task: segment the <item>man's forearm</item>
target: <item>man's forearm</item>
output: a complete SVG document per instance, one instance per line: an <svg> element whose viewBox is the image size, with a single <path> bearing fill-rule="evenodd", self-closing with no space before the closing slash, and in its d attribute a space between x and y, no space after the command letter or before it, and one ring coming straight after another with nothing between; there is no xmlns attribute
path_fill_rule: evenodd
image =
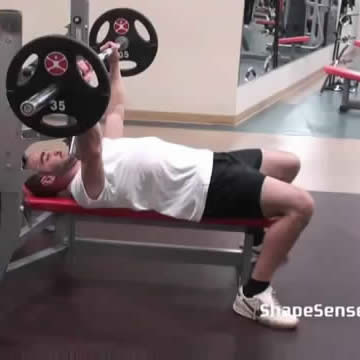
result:
<svg viewBox="0 0 360 360"><path fill-rule="evenodd" d="M85 161L91 160L94 155L98 155L102 153L102 136L101 129L99 123L81 135L77 136L76 141L76 155L80 160Z"/></svg>
<svg viewBox="0 0 360 360"><path fill-rule="evenodd" d="M125 88L123 79L120 72L120 63L119 61L111 65L110 70L111 94L110 101L106 113L107 115L113 112L124 111L125 105Z"/></svg>

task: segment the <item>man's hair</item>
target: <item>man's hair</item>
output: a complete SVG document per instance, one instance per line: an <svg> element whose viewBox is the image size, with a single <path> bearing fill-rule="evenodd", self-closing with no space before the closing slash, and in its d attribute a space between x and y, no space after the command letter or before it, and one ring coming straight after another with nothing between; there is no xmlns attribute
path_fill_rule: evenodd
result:
<svg viewBox="0 0 360 360"><path fill-rule="evenodd" d="M26 180L25 185L28 190L34 195L38 197L56 197L59 191L54 186L48 185L44 185L42 181L43 177L42 175L36 174L31 176Z"/></svg>

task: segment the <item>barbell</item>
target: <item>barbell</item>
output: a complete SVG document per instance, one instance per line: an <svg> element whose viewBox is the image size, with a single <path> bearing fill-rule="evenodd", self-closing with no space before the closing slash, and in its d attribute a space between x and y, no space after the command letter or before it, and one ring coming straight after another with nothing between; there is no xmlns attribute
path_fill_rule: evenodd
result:
<svg viewBox="0 0 360 360"><path fill-rule="evenodd" d="M139 74L149 67L154 60L157 50L157 38L155 30L148 19L136 11L128 9L115 9L104 14L95 22L90 35L90 44L95 50L77 41L61 35L44 36L29 42L16 54L9 67L6 80L7 96L11 108L20 121L29 127L44 135L59 138L76 136L84 132L96 124L101 118L105 112L110 99L110 82L104 60L111 55L113 49L108 49L99 54L94 51L100 49L108 40L119 43L120 61L125 60L133 61L137 66L131 69L121 70L122 76L131 76ZM78 64L79 60L85 60L97 78L97 84L91 85L83 79L84 75L79 70ZM138 33L135 26L135 21L141 21L150 34L150 39L146 41ZM98 42L98 34L105 20L110 23L109 29L102 41ZM56 120L54 115L50 122L47 117L56 114L66 115L66 122ZM37 55L37 60L25 66L28 60L33 55Z"/></svg>
<svg viewBox="0 0 360 360"><path fill-rule="evenodd" d="M28 117L32 117L39 112L42 108L46 106L52 101L56 98L60 90L59 84L51 84L51 85L32 96L30 99L26 99L20 106L20 110L23 116ZM65 60L64 55L58 52L54 52L46 61L52 68L45 68L49 71L60 71L61 64L65 64ZM109 48L98 54L99 59L103 61L109 57L113 53L114 49ZM85 78L88 73L92 71L92 67L88 66L86 71L80 73ZM24 67L23 74L29 73L28 67ZM55 40L48 37L44 40L49 41ZM54 76L60 76L59 72ZM119 49L123 47L122 42ZM35 66L32 63L30 66L31 67Z"/></svg>

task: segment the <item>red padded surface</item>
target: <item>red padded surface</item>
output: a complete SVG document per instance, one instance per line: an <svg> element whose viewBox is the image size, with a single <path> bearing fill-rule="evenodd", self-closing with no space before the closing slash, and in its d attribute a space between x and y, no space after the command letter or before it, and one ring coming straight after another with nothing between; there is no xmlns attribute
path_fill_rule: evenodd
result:
<svg viewBox="0 0 360 360"><path fill-rule="evenodd" d="M310 37L308 36L296 36L298 37L294 37L280 38L279 40L279 44L285 45L286 44L297 44L306 43L310 41Z"/></svg>
<svg viewBox="0 0 360 360"><path fill-rule="evenodd" d="M258 19L256 20L256 24L263 25L269 25L273 26L275 25L275 21L272 20Z"/></svg>
<svg viewBox="0 0 360 360"><path fill-rule="evenodd" d="M47 211L57 213L73 214L106 217L120 217L122 218L155 221L165 221L184 222L184 220L180 220L162 215L152 211L135 211L127 209L116 209L112 208L100 209L88 209L80 207L74 200L67 198L40 198L32 195L28 190L24 188L24 203L30 208L34 210ZM203 219L201 223L209 224L224 225L258 227L262 228L267 227L272 223L270 220L266 219L253 220L232 218L226 219L212 219Z"/></svg>
<svg viewBox="0 0 360 360"><path fill-rule="evenodd" d="M354 42L354 46L359 47L360 47L360 40L355 40Z"/></svg>
<svg viewBox="0 0 360 360"><path fill-rule="evenodd" d="M334 66L330 65L324 67L324 70L327 74L332 75L338 76L346 79L360 81L360 72L358 72L341 67Z"/></svg>

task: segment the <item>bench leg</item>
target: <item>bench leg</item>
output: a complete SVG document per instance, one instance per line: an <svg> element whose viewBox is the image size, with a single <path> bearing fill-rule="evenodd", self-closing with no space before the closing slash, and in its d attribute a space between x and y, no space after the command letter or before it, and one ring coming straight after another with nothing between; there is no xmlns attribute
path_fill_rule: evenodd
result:
<svg viewBox="0 0 360 360"><path fill-rule="evenodd" d="M0 196L0 257L0 280L2 280L6 272L12 256L16 249L19 239L22 222L22 216L20 210L22 196L20 192L16 193L1 193Z"/></svg>
<svg viewBox="0 0 360 360"><path fill-rule="evenodd" d="M242 255L243 259L242 262L241 269L237 268L237 275L238 287L241 285L245 284L249 279L251 275L253 267L252 256L252 250L254 242L254 236L256 236L252 233L248 232L245 235L243 251Z"/></svg>
<svg viewBox="0 0 360 360"><path fill-rule="evenodd" d="M55 221L55 232L54 234L56 243L64 245L66 248L63 259L63 266L70 266L71 269L74 260L74 255L72 249L75 239L75 234L76 230L74 217L71 215L61 214L57 214Z"/></svg>
<svg viewBox="0 0 360 360"><path fill-rule="evenodd" d="M66 245L66 246L71 247L72 244L74 240L75 234L75 224L73 219L71 215L64 215L60 214L62 215L56 215L55 226L55 238L57 243L60 243Z"/></svg>
<svg viewBox="0 0 360 360"><path fill-rule="evenodd" d="M342 96L342 100L341 107L345 109L346 107L347 109L349 104L350 88L350 80L346 79L344 79L344 87Z"/></svg>

